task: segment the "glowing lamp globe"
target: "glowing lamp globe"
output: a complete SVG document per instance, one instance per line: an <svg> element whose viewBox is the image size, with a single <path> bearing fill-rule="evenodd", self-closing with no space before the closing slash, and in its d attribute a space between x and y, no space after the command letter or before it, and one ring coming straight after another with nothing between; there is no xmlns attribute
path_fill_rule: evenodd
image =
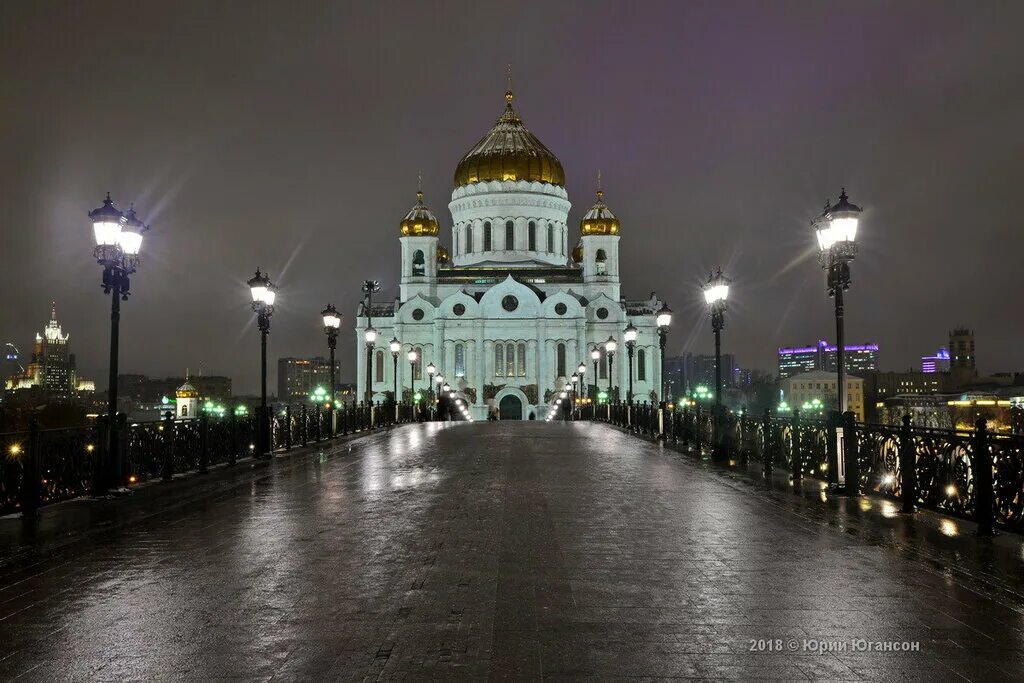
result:
<svg viewBox="0 0 1024 683"><path fill-rule="evenodd" d="M630 324L624 329L624 341L628 344L634 343L636 340L638 335L638 331L636 327Z"/></svg>
<svg viewBox="0 0 1024 683"><path fill-rule="evenodd" d="M657 311L656 322L657 327L662 330L666 330L671 326L672 312L667 305L663 303L662 307Z"/></svg>
<svg viewBox="0 0 1024 683"><path fill-rule="evenodd" d="M849 202L847 195L844 188L837 203L829 208L825 213L816 220L814 224L819 247L822 252L828 252L838 246L848 252L852 252L855 244L861 208ZM852 257L852 253L847 254Z"/></svg>
<svg viewBox="0 0 1024 683"><path fill-rule="evenodd" d="M617 348L617 343L612 337L608 337L610 338L605 342L604 346L606 351L610 353L615 352Z"/></svg>
<svg viewBox="0 0 1024 683"><path fill-rule="evenodd" d="M364 338L366 343L370 345L374 344L376 342L378 333L376 329L371 326L366 327L364 334Z"/></svg>
<svg viewBox="0 0 1024 683"><path fill-rule="evenodd" d="M140 253L143 239L143 234L148 228L137 216L133 208L129 208L128 212L125 215L124 222L117 237L117 242L124 254L130 257L136 257Z"/></svg>
<svg viewBox="0 0 1024 683"><path fill-rule="evenodd" d="M410 350L407 355L408 360L412 363L416 362L418 358L418 353L414 350Z"/></svg>
<svg viewBox="0 0 1024 683"><path fill-rule="evenodd" d="M401 344L397 337L393 337L393 338L389 343L389 348L392 353L397 355L401 350Z"/></svg>
<svg viewBox="0 0 1024 683"><path fill-rule="evenodd" d="M581 377L585 374L586 370L586 366L584 363L580 363L580 364L577 368L577 372Z"/></svg>
<svg viewBox="0 0 1024 683"><path fill-rule="evenodd" d="M276 296L276 289L270 281L268 276L257 270L255 276L251 279L247 283L250 288L252 303L256 306L264 306L268 307L273 306Z"/></svg>
<svg viewBox="0 0 1024 683"><path fill-rule="evenodd" d="M596 361L600 359L600 351L596 348L591 351L591 356L592 360Z"/></svg>
<svg viewBox="0 0 1024 683"><path fill-rule="evenodd" d="M327 331L338 330L341 324L341 317L333 305L329 304L321 313L324 327Z"/></svg>
<svg viewBox="0 0 1024 683"><path fill-rule="evenodd" d="M711 275L703 288L703 292L706 303L713 306L720 306L725 304L729 293L730 280L723 275L721 268L716 273Z"/></svg>
<svg viewBox="0 0 1024 683"><path fill-rule="evenodd" d="M120 234L124 220L123 214L114 205L108 192L102 206L89 212L89 217L93 225L95 241L98 247L111 247L118 246Z"/></svg>

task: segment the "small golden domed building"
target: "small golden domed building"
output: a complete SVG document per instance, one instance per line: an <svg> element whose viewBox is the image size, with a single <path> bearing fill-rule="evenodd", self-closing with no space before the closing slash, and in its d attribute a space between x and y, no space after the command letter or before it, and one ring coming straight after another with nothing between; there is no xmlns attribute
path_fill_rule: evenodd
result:
<svg viewBox="0 0 1024 683"><path fill-rule="evenodd" d="M426 372L431 365L467 405L474 420L496 414L503 419L543 419L583 362L587 371L579 384L585 396L594 396L597 388L626 400L631 378L634 400L658 401L660 393L659 345L654 317L663 304L655 295L640 301L621 297L618 248L621 223L605 203L599 177L597 200L572 227L564 167L556 155L527 129L514 107L511 89L505 95L504 109L491 128L457 161L449 209L452 219L450 247L441 245L441 223L424 202L423 191L399 225L402 264L398 296L389 302L361 306L357 314L358 374L362 400L384 401L392 397L396 380L403 399L434 384ZM607 363L603 348L610 337L622 343L623 330L631 324L639 330L631 373L626 362ZM388 339L398 339L403 359L415 349L418 361L393 364ZM370 324L377 332L378 344L366 352L364 334ZM590 354L596 346L602 354L595 379Z"/></svg>

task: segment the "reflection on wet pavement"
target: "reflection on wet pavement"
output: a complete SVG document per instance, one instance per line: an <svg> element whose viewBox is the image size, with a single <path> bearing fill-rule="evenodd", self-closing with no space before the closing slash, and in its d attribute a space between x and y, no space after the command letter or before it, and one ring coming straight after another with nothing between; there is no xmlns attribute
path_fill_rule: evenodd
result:
<svg viewBox="0 0 1024 683"><path fill-rule="evenodd" d="M51 557L4 577L0 596L0 678L27 680L325 679L425 677L504 678L652 676L856 680L1019 680L1024 667L1024 611L1007 595L981 593L959 576L935 569L916 554L845 531L791 490L771 491L716 473L700 462L601 425L578 423L415 424L340 445L323 457L307 456L298 466L269 468L249 484L123 528L81 551ZM853 513L900 521L889 501L865 499ZM890 644L884 652L856 650L860 642ZM958 523L946 519L940 534L956 536Z"/></svg>

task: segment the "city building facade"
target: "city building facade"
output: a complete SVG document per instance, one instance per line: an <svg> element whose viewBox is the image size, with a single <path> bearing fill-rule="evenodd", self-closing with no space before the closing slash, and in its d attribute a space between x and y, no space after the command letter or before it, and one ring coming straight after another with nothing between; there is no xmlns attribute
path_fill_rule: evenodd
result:
<svg viewBox="0 0 1024 683"><path fill-rule="evenodd" d="M440 244L441 224L423 202L423 192L400 225L401 280L398 296L392 302L360 305L356 318L357 376L361 393L376 402L391 399L397 379L401 398L428 387L427 365L433 364L468 406L473 418L542 419L580 363L586 364L584 379L589 391L599 389L624 399L629 379L623 331L630 323L638 329L633 364L634 399L644 401L659 401L660 362L656 315L663 303L655 294L633 300L622 297L619 256L620 222L607 206L598 183L597 199L584 216L577 239L568 224L570 205L562 162L524 126L513 106L513 93L508 91L504 111L484 137L465 154L456 167L449 209L452 219L450 250ZM401 348L395 377L389 341L397 338ZM370 324L377 332L376 342L367 352L363 335ZM604 348L609 338L618 344L610 359ZM590 350L597 348L599 356L596 376ZM416 362L408 362L408 351L416 351Z"/></svg>
<svg viewBox="0 0 1024 683"><path fill-rule="evenodd" d="M949 350L941 346L934 355L921 357L921 372L930 374L935 373L942 373L949 372L951 365L951 356Z"/></svg>
<svg viewBox="0 0 1024 683"><path fill-rule="evenodd" d="M786 379L797 374L818 370L837 371L837 347L821 339L814 346L796 347L784 347L778 349L778 367L780 379ZM856 345L844 345L846 372L859 373L877 371L879 348L877 344L860 344Z"/></svg>
<svg viewBox="0 0 1024 683"><path fill-rule="evenodd" d="M818 401L828 410L836 410L838 404L837 395L838 378L834 372L817 370L789 376L780 382L784 399L791 408L799 409L805 404ZM859 377L848 375L846 379L847 409L855 414L857 421L865 421L864 389L864 381Z"/></svg>
<svg viewBox="0 0 1024 683"><path fill-rule="evenodd" d="M329 359L319 356L308 358L297 358L293 357L279 358L277 379L278 383L277 399L282 402L307 400L316 388L320 387L329 391L331 386L331 369ZM337 387L340 374L340 363L335 361L335 384Z"/></svg>
<svg viewBox="0 0 1024 683"><path fill-rule="evenodd" d="M95 382L77 376L75 355L70 352L69 340L70 334L64 333L57 319L55 305L51 310L50 320L41 333L36 334L30 362L23 371L13 375L6 380L5 387L12 399L16 402L19 394L30 395L40 400L49 402L72 401L95 392Z"/></svg>

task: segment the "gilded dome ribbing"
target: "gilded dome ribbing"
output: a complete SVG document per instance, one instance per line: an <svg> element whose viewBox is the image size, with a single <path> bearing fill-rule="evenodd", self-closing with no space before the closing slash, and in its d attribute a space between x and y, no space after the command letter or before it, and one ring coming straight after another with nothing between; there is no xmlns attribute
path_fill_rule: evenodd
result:
<svg viewBox="0 0 1024 683"><path fill-rule="evenodd" d="M400 227L402 236L437 236L440 231L439 224L432 212L423 204L423 191L417 191L417 203L409 212L401 222Z"/></svg>
<svg viewBox="0 0 1024 683"><path fill-rule="evenodd" d="M506 94L506 108L493 127L458 163L454 176L454 187L487 181L536 181L561 186L565 185L565 175L560 161L538 138L528 131L512 107L514 96L510 89Z"/></svg>
<svg viewBox="0 0 1024 683"><path fill-rule="evenodd" d="M620 225L619 221L603 202L603 190L597 189L597 201L587 212L581 221L580 227L582 235L618 235L620 231Z"/></svg>

